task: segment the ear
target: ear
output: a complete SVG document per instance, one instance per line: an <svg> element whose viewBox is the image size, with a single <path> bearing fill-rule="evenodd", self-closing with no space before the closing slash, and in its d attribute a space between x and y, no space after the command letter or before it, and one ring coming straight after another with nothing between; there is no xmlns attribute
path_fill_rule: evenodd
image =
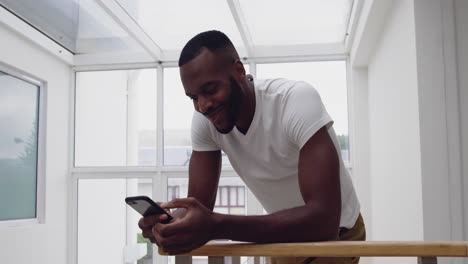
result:
<svg viewBox="0 0 468 264"><path fill-rule="evenodd" d="M234 64L234 75L236 79L236 80L240 82L244 80L246 75L245 69L243 64L238 58Z"/></svg>

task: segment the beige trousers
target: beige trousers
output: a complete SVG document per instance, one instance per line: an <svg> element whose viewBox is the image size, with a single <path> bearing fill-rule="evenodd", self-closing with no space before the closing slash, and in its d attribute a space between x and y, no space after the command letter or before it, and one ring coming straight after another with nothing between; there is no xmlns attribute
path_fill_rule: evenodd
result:
<svg viewBox="0 0 468 264"><path fill-rule="evenodd" d="M355 264L359 263L359 257L337 258L328 258L320 257L322 258L306 257L270 257L270 264ZM360 213L358 217L354 226L350 229L342 228L339 233L339 241L364 241L366 237L365 224Z"/></svg>

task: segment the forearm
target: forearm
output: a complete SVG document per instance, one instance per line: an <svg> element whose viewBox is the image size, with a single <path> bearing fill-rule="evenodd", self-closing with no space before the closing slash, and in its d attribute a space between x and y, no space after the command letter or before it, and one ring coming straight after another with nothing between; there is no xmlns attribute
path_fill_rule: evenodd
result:
<svg viewBox="0 0 468 264"><path fill-rule="evenodd" d="M209 209L213 210L216 199L216 195L221 169L221 151L214 151L200 152L194 151L191 157L189 168L189 184L187 197L194 197Z"/></svg>
<svg viewBox="0 0 468 264"><path fill-rule="evenodd" d="M319 241L334 240L338 237L339 225L339 212L332 212L328 209L323 209L317 206L309 205L294 208L281 211L270 215L254 216L242 216L219 214L215 213L213 216L215 220L215 226L214 239L229 239L239 241L243 241L260 243L291 242Z"/></svg>

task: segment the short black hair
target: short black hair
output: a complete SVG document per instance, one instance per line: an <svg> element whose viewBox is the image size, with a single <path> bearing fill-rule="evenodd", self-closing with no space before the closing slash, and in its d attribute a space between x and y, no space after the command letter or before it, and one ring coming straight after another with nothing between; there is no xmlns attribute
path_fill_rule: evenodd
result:
<svg viewBox="0 0 468 264"><path fill-rule="evenodd" d="M201 32L188 41L182 50L180 56L178 64L180 67L189 62L200 54L203 48L205 48L213 52L219 50L224 49L228 51L227 54L233 58L231 59L238 59L239 57L235 48L231 41L223 32L215 30L211 30L209 31Z"/></svg>

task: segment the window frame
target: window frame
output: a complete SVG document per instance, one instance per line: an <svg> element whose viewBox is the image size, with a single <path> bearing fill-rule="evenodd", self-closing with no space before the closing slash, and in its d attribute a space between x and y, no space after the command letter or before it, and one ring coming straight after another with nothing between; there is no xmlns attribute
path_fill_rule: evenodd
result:
<svg viewBox="0 0 468 264"><path fill-rule="evenodd" d="M46 164L46 133L47 119L46 121L47 113L46 114L47 106L47 83L46 81L20 69L2 62L0 62L0 71L1 71L11 76L34 85L39 89L37 134L38 132L37 141L36 186L36 216L33 218L18 219L10 220L0 220L0 227L8 227L25 226L41 224L45 224L45 212L46 170L45 172Z"/></svg>
<svg viewBox="0 0 468 264"><path fill-rule="evenodd" d="M133 179L152 178L153 199L161 201L167 199L168 178L188 178L188 166L168 166L163 164L164 146L164 101L164 69L169 68L178 67L177 62L171 62L144 63L132 64L76 66L72 68L72 83L70 88L71 94L70 103L70 162L69 166L70 170L70 182L69 216L71 228L69 230L69 255L68 263L77 264L78 248L77 212L78 208L78 180L83 179ZM157 103L157 142L156 165L147 167L130 166L124 167L74 167L74 139L75 95L76 85L75 78L77 72L92 71L145 69L148 68L155 68L157 72L157 85L156 89ZM343 60L346 64L347 69L349 64L348 55L341 55L332 55L325 57L310 57L298 58L294 57L284 58L244 58L242 63L249 64L250 70L250 74L256 76L256 64L295 62L330 61ZM265 213L263 208L250 190L245 187L245 203L247 215L260 215ZM351 124L352 118L352 112L349 110L352 105L352 99L349 95L350 88L349 79L349 72L346 71L347 86L348 114L348 130L350 155L352 151L353 133ZM220 177L232 177L237 175L230 164L227 166L222 166ZM162 263L167 263L167 256L159 256L157 253L157 248L153 245L153 264ZM351 154L349 162L345 162L345 167L352 172L352 156Z"/></svg>

